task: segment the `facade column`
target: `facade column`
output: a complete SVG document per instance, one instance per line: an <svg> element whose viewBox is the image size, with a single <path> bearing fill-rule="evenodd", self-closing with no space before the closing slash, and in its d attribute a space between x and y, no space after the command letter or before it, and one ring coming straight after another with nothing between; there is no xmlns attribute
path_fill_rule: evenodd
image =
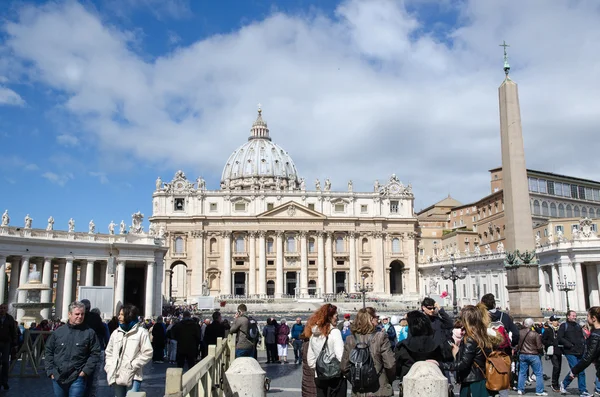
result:
<svg viewBox="0 0 600 397"><path fill-rule="evenodd" d="M11 264L10 289L9 290L8 303L12 303L17 302L17 292L19 276L20 259L13 257ZM13 309L12 314L16 315Z"/></svg>
<svg viewBox="0 0 600 397"><path fill-rule="evenodd" d="M185 282L186 300L190 298L192 295L192 284L193 270L188 268L186 269L186 273Z"/></svg>
<svg viewBox="0 0 600 397"><path fill-rule="evenodd" d="M386 293L389 291L385 291L385 282L384 278L386 275L385 268L383 264L384 262L383 243L384 233L380 232L374 232L375 255L375 259L373 264L374 278L373 282L374 284L373 288L375 293Z"/></svg>
<svg viewBox="0 0 600 397"><path fill-rule="evenodd" d="M356 238L357 236L355 232L352 231L348 233L349 243L349 276L347 281L350 288L346 289L352 293L356 292L356 277L357 273L356 264Z"/></svg>
<svg viewBox="0 0 600 397"><path fill-rule="evenodd" d="M155 294L155 298L154 305L156 311L162 313L163 297L165 294L164 288L165 284L164 258L164 256L162 253L155 253L155 289L154 287Z"/></svg>
<svg viewBox="0 0 600 397"><path fill-rule="evenodd" d="M266 250L265 239L266 231L258 231L259 241L259 271L258 276L259 286L258 293L261 295L266 295Z"/></svg>
<svg viewBox="0 0 600 397"><path fill-rule="evenodd" d="M115 315L118 316L118 312L124 304L125 294L125 260L118 260L116 270L116 278L117 278L116 282L115 305Z"/></svg>
<svg viewBox="0 0 600 397"><path fill-rule="evenodd" d="M300 231L300 252L301 262L300 277L299 281L300 285L300 292L299 296L304 297L308 296L308 274L307 239L307 235L306 231Z"/></svg>
<svg viewBox="0 0 600 397"><path fill-rule="evenodd" d="M221 295L232 295L232 286L231 263L232 259L231 248L231 231L224 231L222 232L224 259L223 266L223 275L221 283Z"/></svg>
<svg viewBox="0 0 600 397"><path fill-rule="evenodd" d="M552 289L554 293L554 310L558 311L562 309L561 291L559 291L557 287L557 283L560 282L558 270L556 265L552 263L551 267L552 275Z"/></svg>
<svg viewBox="0 0 600 397"><path fill-rule="evenodd" d="M256 294L256 232L251 230L248 234L249 238L249 265L248 284L248 288L247 295L251 296Z"/></svg>
<svg viewBox="0 0 600 397"><path fill-rule="evenodd" d="M576 285L576 289L575 289L577 300L578 305L576 306L578 311L586 311L585 299L584 286L584 282L582 274L582 268L580 262L576 262L574 265L576 280L575 279Z"/></svg>
<svg viewBox="0 0 600 397"><path fill-rule="evenodd" d="M318 295L321 296L325 293L325 264L324 231L317 231L317 245L318 255L317 262L318 268L317 272L318 278Z"/></svg>
<svg viewBox="0 0 600 397"><path fill-rule="evenodd" d="M168 299L170 303L172 299L171 288L171 287L173 271L172 269L167 269L165 272L165 295Z"/></svg>
<svg viewBox="0 0 600 397"><path fill-rule="evenodd" d="M63 292L62 303L62 309L61 316L62 320L66 322L68 319L68 310L69 306L72 302L73 278L73 258L67 258L66 260L64 278Z"/></svg>
<svg viewBox="0 0 600 397"><path fill-rule="evenodd" d="M93 286L94 284L94 259L88 259L87 262L86 267L85 282L85 286Z"/></svg>
<svg viewBox="0 0 600 397"><path fill-rule="evenodd" d="M283 232L278 231L276 234L276 272L275 295L276 298L281 298L283 291L283 287L284 283L283 276Z"/></svg>
<svg viewBox="0 0 600 397"><path fill-rule="evenodd" d="M153 308L154 294L155 278L154 273L155 267L155 263L153 260L147 262L146 273L145 309L144 316L147 318L153 318L155 314Z"/></svg>
<svg viewBox="0 0 600 397"><path fill-rule="evenodd" d="M23 256L22 258L19 276L19 286L23 286L28 282L29 272L29 256ZM26 302L27 296L27 291L22 290L18 292L18 303L22 303ZM17 309L17 321L20 321L25 312L23 309Z"/></svg>
<svg viewBox="0 0 600 397"><path fill-rule="evenodd" d="M192 263L192 267L191 292L190 296L201 296L203 292L202 287L206 277L204 269L204 240L206 233L202 230L195 231L191 234L194 239L194 245L195 249L194 256L194 260Z"/></svg>
<svg viewBox="0 0 600 397"><path fill-rule="evenodd" d="M52 267L51 262L52 258L48 257L44 257L44 261L42 275L42 284L47 286L52 287ZM51 303L52 299L52 290L46 290L41 292L41 303ZM46 308L41 310L42 319L49 319L51 312L51 308Z"/></svg>
<svg viewBox="0 0 600 397"><path fill-rule="evenodd" d="M6 303L4 297L5 297L6 283L6 256L2 255L0 255L0 304L2 304Z"/></svg>
<svg viewBox="0 0 600 397"><path fill-rule="evenodd" d="M541 286L540 293L540 305L544 310L547 306L547 295L546 290L545 273L542 267L538 267L539 282Z"/></svg>
<svg viewBox="0 0 600 397"><path fill-rule="evenodd" d="M326 294L334 294L334 284L333 261L332 242L333 232L327 232L326 235L325 249L326 249L325 255L326 269Z"/></svg>

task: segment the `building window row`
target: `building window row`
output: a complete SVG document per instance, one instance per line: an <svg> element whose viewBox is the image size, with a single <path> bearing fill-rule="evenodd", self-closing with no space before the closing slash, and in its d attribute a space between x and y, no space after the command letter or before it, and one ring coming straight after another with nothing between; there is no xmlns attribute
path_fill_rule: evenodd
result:
<svg viewBox="0 0 600 397"><path fill-rule="evenodd" d="M528 178L529 187L529 191L535 193L547 194L552 195L577 199L593 201L600 201L600 189L592 188L574 184L565 183L542 179L531 177Z"/></svg>
<svg viewBox="0 0 600 397"><path fill-rule="evenodd" d="M549 204L545 201L534 200L532 204L532 214L537 215L561 218L581 217L583 218L587 217L591 218L595 218L598 214L600 210L593 207L587 207L583 206L558 203L560 204L552 203Z"/></svg>

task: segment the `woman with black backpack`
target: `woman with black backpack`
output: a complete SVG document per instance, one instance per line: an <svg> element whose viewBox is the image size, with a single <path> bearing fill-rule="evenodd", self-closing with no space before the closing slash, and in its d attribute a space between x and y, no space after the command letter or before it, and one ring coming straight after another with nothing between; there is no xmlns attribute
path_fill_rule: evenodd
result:
<svg viewBox="0 0 600 397"><path fill-rule="evenodd" d="M386 332L376 332L376 326L379 318L374 308L368 307L358 311L355 321L350 325L352 333L346 339L341 364L342 372L350 382L352 386L352 396L358 396L366 393L370 396L393 396L392 384L396 374L396 367L394 355Z"/></svg>

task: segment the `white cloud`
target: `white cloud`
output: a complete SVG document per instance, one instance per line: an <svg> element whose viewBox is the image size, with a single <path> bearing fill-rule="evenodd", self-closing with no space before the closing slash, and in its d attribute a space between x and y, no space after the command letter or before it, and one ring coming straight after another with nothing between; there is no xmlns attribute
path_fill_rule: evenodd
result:
<svg viewBox="0 0 600 397"><path fill-rule="evenodd" d="M25 102L19 94L12 90L8 88L0 86L0 105L25 106Z"/></svg>
<svg viewBox="0 0 600 397"><path fill-rule="evenodd" d="M104 4L106 5L120 16L122 17L126 17L133 12L139 9L144 9L152 13L157 19L162 20L167 18L182 19L190 17L192 13L189 0L109 0Z"/></svg>
<svg viewBox="0 0 600 397"><path fill-rule="evenodd" d="M347 179L354 179L356 189L372 190L373 179L382 179L394 172L406 183L411 182L417 195L416 208L424 207L450 192L462 200L474 200L489 192L489 169L500 165L500 149L497 89L503 78L500 42L508 40L513 77L519 84L528 167L555 172L576 172L581 178L600 179L594 167L573 167L572 159L595 158L598 148L585 142L595 142L599 118L600 54L592 45L600 40L600 9L592 2L565 3L465 1L460 3L460 25L432 35L417 12L408 13L401 1L344 1L332 19L321 15L299 16L276 13L232 33L214 36L151 59L129 50L133 34L108 25L75 1L23 9L18 20L3 25L8 37L5 44L28 69L29 78L61 92L67 99L62 105L81 125L82 133L92 134L103 152L122 153L127 158L217 178L229 154L246 139L255 114L255 104L262 101L273 139L291 153L301 175L311 181L329 176L335 188L345 189ZM154 0L139 0L141 5Z"/></svg>
<svg viewBox="0 0 600 397"><path fill-rule="evenodd" d="M24 167L24 170L29 171L35 171L39 169L39 168L36 164L32 163L28 164Z"/></svg>
<svg viewBox="0 0 600 397"><path fill-rule="evenodd" d="M108 184L109 182L108 177L107 179L106 173L102 172L89 172L89 175L98 178L101 184Z"/></svg>
<svg viewBox="0 0 600 397"><path fill-rule="evenodd" d="M65 186L68 181L74 179L74 177L72 173L67 173L59 174L52 172L46 172L41 175L41 176L51 182L56 184L60 186Z"/></svg>
<svg viewBox="0 0 600 397"><path fill-rule="evenodd" d="M56 139L59 144L66 146L77 146L79 143L79 139L75 136L66 134L62 134L58 136L57 135Z"/></svg>

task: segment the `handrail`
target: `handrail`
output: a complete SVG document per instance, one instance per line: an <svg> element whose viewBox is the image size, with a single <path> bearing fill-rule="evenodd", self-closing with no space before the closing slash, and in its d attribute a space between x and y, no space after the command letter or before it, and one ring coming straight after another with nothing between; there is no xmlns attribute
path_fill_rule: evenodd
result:
<svg viewBox="0 0 600 397"><path fill-rule="evenodd" d="M218 337L216 345L208 345L208 353L206 357L185 373L181 368L167 368L165 386L165 397L210 396L223 396L223 380L225 371L229 368L230 363L235 359L235 342L234 335L230 334L226 340Z"/></svg>

